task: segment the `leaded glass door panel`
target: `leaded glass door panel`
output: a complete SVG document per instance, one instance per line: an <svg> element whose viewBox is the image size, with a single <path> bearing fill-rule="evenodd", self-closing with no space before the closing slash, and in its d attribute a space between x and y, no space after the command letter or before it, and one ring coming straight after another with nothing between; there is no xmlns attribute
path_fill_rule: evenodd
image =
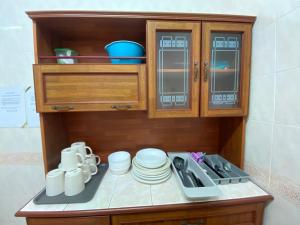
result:
<svg viewBox="0 0 300 225"><path fill-rule="evenodd" d="M250 56L251 34L251 25L247 24L221 23L210 23L208 22L203 24L202 37L203 52L202 69L202 95L201 116L243 116L247 114L248 106L249 78Z"/></svg>
<svg viewBox="0 0 300 225"><path fill-rule="evenodd" d="M200 66L199 58L200 54L200 23L180 22L163 22L149 21L147 24L147 58L149 82L149 117L199 117L199 94Z"/></svg>

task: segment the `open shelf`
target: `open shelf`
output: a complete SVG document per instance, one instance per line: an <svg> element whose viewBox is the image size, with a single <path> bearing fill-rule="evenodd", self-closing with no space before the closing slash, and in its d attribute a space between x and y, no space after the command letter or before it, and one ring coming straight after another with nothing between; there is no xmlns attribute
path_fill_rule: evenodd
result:
<svg viewBox="0 0 300 225"><path fill-rule="evenodd" d="M97 55L90 56L86 55L83 55L79 56L39 56L39 63L42 64L60 64L55 60L60 59L76 59L79 61L75 63L72 64L88 63L101 64L113 64L108 60L115 59L136 59L143 60L142 63L135 63L138 64L143 64L146 59L146 56L140 57L119 57L101 56L102 55L95 56ZM119 63L122 64L126 64L124 63Z"/></svg>
<svg viewBox="0 0 300 225"><path fill-rule="evenodd" d="M121 20L118 18L54 18L50 20L40 20L36 22L35 27L37 39L38 41L36 47L37 52L35 62L41 64L56 63L57 58L54 51L55 48L69 48L77 51L80 55L75 59L79 59L79 63L110 63L110 58L104 49L106 45L114 41L123 40L128 40L136 42L146 47L146 19L143 18L139 19L135 19L125 18ZM139 58L144 60L146 58Z"/></svg>
<svg viewBox="0 0 300 225"><path fill-rule="evenodd" d="M122 56L118 57L102 56L39 56L40 59L146 59L146 57L145 56L141 57L120 57Z"/></svg>

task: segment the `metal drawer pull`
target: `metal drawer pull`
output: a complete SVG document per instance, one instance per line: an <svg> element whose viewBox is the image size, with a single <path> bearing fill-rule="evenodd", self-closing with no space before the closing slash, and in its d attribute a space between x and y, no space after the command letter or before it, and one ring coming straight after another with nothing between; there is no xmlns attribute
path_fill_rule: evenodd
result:
<svg viewBox="0 0 300 225"><path fill-rule="evenodd" d="M72 110L75 108L71 106L62 106L64 105L61 106L57 105L55 106L50 107L54 110L61 111L67 111Z"/></svg>
<svg viewBox="0 0 300 225"><path fill-rule="evenodd" d="M209 65L206 61L204 64L204 81L207 81L208 77L209 69Z"/></svg>
<svg viewBox="0 0 300 225"><path fill-rule="evenodd" d="M128 110L132 108L132 106L130 105L112 105L111 107L112 109L121 110Z"/></svg>
<svg viewBox="0 0 300 225"><path fill-rule="evenodd" d="M200 63L196 62L194 64L194 81L196 82L198 80L199 74L199 64Z"/></svg>
<svg viewBox="0 0 300 225"><path fill-rule="evenodd" d="M181 225L201 225L205 224L205 220L204 219L200 219L198 220L193 223L191 223L184 221L181 222Z"/></svg>

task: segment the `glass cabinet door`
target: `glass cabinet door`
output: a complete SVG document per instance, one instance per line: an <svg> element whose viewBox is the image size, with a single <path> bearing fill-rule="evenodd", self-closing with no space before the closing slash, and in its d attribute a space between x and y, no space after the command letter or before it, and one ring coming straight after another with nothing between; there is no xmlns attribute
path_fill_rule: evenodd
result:
<svg viewBox="0 0 300 225"><path fill-rule="evenodd" d="M190 89L190 81L189 77L191 72L189 67L191 58L191 33L187 32L156 32L156 46L157 58L156 62L157 74L156 73L157 80L156 84L157 88L156 92L157 98L157 109L188 109L190 106L190 95L189 97Z"/></svg>
<svg viewBox="0 0 300 225"><path fill-rule="evenodd" d="M203 53L203 78L202 89L203 105L201 112L201 116L241 116L246 115L247 111L248 101L250 54L250 45L251 25L247 24L243 25L223 23L204 23L202 35Z"/></svg>
<svg viewBox="0 0 300 225"><path fill-rule="evenodd" d="M200 66L199 58L200 44L199 36L200 34L200 24L194 23L164 22L147 22L147 37L148 43L147 48L147 52L149 84L149 117L190 117L199 115L199 94Z"/></svg>

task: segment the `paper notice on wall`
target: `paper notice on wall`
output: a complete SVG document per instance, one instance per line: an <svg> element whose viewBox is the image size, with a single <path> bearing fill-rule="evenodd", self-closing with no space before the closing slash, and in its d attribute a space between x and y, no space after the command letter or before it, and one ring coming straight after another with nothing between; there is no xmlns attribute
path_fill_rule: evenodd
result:
<svg viewBox="0 0 300 225"><path fill-rule="evenodd" d="M31 87L25 92L26 111L26 118L28 127L39 127L40 122L39 118L39 114L36 111L36 107L35 98L34 89L35 88Z"/></svg>
<svg viewBox="0 0 300 225"><path fill-rule="evenodd" d="M14 87L12 88L0 88L0 127L23 127L26 122L25 111L25 106L24 89L21 87Z"/></svg>

